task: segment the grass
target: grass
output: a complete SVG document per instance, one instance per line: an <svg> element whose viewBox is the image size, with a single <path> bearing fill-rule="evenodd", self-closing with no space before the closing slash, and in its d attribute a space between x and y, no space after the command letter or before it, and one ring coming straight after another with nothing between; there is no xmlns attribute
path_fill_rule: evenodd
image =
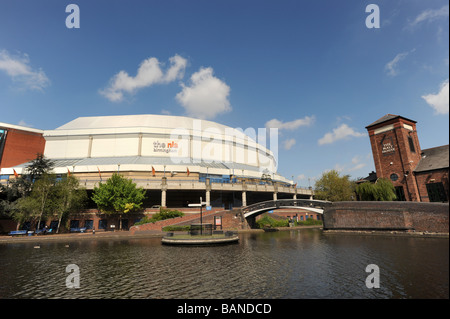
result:
<svg viewBox="0 0 450 319"><path fill-rule="evenodd" d="M215 239L224 238L226 237L225 234L204 235L198 235L180 234L174 234L174 236L169 238L178 239Z"/></svg>

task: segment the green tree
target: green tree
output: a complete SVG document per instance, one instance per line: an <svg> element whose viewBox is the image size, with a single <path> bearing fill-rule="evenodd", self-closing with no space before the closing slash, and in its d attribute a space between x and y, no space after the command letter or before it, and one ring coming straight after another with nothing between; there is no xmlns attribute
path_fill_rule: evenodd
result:
<svg viewBox="0 0 450 319"><path fill-rule="evenodd" d="M320 179L316 181L315 186L315 190L314 194L315 198L322 200L333 201L349 201L354 199L353 192L353 183L350 179L349 175L340 176L339 172L335 170L331 170L323 173Z"/></svg>
<svg viewBox="0 0 450 319"><path fill-rule="evenodd" d="M23 174L17 178L10 180L7 187L1 185L0 194L0 214L14 219L17 223L17 229L19 228L20 224L30 219L34 219L39 215L38 211L45 212L39 209L39 205L36 201L38 190L33 191L36 182L41 179L41 177L45 175L49 177L54 164L51 160L47 159L41 154L37 154L36 158L24 169ZM43 184L38 183L36 187L41 188ZM28 199L27 198L33 193L33 197ZM43 200L46 202L47 198Z"/></svg>
<svg viewBox="0 0 450 319"><path fill-rule="evenodd" d="M123 213L126 213L139 210L141 207L146 196L143 187L137 188L135 183L133 183L131 179L127 179L120 175L115 173L104 183L100 182L99 187L94 187L92 199L97 205L100 211L107 214L119 214L120 224L119 229L122 229L121 218Z"/></svg>
<svg viewBox="0 0 450 319"><path fill-rule="evenodd" d="M78 211L85 207L86 202L88 198L87 193L85 188L79 186L79 182L77 178L73 176L64 175L61 180L56 183L54 188L52 201L53 201L52 205L54 210L54 212L58 214L58 223L56 233L58 233L62 219L70 213Z"/></svg>
<svg viewBox="0 0 450 319"><path fill-rule="evenodd" d="M42 175L47 174L51 172L54 166L54 162L52 160L48 159L42 154L38 153L35 159L31 161L31 163L25 168L25 172L24 177L33 183L41 177Z"/></svg>
<svg viewBox="0 0 450 319"><path fill-rule="evenodd" d="M31 191L28 196L22 197L18 200L17 208L12 216L17 222L22 222L28 219L37 220L37 228L39 228L42 218L46 216L47 214L52 212L53 204L52 199L57 176L53 174L44 173L33 183Z"/></svg>
<svg viewBox="0 0 450 319"><path fill-rule="evenodd" d="M396 195L394 186L393 186L392 182L387 179L379 178L375 183L365 182L360 184L356 186L355 190L359 197L363 201L392 201L396 199Z"/></svg>

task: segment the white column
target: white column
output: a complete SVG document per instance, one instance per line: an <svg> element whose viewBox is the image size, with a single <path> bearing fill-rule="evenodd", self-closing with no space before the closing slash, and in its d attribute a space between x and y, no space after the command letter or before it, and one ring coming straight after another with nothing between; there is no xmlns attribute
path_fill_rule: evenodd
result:
<svg viewBox="0 0 450 319"><path fill-rule="evenodd" d="M246 191L243 191L242 194L242 206L247 206L246 193Z"/></svg>

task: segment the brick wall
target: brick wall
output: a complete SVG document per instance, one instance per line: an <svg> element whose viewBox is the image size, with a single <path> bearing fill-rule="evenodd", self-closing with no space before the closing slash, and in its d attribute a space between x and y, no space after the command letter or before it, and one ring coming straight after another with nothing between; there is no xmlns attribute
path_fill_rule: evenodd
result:
<svg viewBox="0 0 450 319"><path fill-rule="evenodd" d="M45 140L42 134L38 133L24 131L15 129L7 128L7 135L2 157L0 160L0 167L12 167L32 160L36 158L37 153L44 154Z"/></svg>
<svg viewBox="0 0 450 319"><path fill-rule="evenodd" d="M139 233L143 233L149 231L161 231L163 227L171 225L184 225L194 223L198 223L200 220L200 213L190 213L183 216L175 218L159 221L155 223L149 223L141 225L138 225L130 227L130 233L132 234ZM210 211L202 211L202 219L203 223L213 223L213 217L208 216L216 215L218 212L222 212L222 208L214 209Z"/></svg>
<svg viewBox="0 0 450 319"><path fill-rule="evenodd" d="M428 192L427 191L426 184L431 183L442 183L447 196L447 201L449 198L449 184L448 169L442 169L440 170L429 171L417 173L416 172L415 176L419 190L420 197L422 202L429 202Z"/></svg>
<svg viewBox="0 0 450 319"><path fill-rule="evenodd" d="M449 232L449 203L443 203L403 202L336 202L330 207L325 209L324 214L324 229L353 230L407 230L447 233Z"/></svg>

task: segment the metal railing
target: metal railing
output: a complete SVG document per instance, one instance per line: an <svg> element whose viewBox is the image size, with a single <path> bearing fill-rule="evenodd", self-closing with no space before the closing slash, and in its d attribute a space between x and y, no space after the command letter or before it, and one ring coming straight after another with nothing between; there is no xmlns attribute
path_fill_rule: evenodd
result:
<svg viewBox="0 0 450 319"><path fill-rule="evenodd" d="M246 206L241 208L241 212L245 214L254 211L266 209L277 208L284 207L282 208L291 207L293 208L298 207L304 207L319 208L323 209L323 208L331 206L332 202L316 200L300 199L281 199L279 200L271 200L257 203Z"/></svg>

